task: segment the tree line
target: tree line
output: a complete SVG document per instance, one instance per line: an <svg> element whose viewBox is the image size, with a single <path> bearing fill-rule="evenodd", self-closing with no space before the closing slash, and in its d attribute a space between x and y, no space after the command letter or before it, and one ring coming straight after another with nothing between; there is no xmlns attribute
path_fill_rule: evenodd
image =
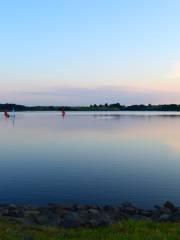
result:
<svg viewBox="0 0 180 240"><path fill-rule="evenodd" d="M14 111L59 111L63 110L68 111L180 111L180 105L178 104L173 104L153 105L149 104L147 105L142 105L144 104L136 105L132 105L128 106L122 105L119 103L107 104L109 103L101 104L99 105L95 104L88 106L27 106L14 104L10 104L6 103L7 104L0 104L0 111L12 111L14 108Z"/></svg>

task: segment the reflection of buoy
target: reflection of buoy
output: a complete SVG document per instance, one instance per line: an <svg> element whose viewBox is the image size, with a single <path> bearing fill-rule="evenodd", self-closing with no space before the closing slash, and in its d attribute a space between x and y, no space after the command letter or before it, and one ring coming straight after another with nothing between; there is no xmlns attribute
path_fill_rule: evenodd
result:
<svg viewBox="0 0 180 240"><path fill-rule="evenodd" d="M7 111L4 111L4 116L7 118L11 117L10 116Z"/></svg>

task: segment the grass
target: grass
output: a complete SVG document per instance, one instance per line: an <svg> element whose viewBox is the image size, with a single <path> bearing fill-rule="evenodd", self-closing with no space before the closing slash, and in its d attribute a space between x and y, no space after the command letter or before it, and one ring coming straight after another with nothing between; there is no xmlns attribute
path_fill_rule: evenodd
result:
<svg viewBox="0 0 180 240"><path fill-rule="evenodd" d="M113 225L109 227L105 227L93 229L62 229L50 227L29 227L24 225L12 223L4 221L0 221L0 240L155 240L176 240L180 239L180 223L157 223L145 221L136 222L132 221L125 221L118 224Z"/></svg>

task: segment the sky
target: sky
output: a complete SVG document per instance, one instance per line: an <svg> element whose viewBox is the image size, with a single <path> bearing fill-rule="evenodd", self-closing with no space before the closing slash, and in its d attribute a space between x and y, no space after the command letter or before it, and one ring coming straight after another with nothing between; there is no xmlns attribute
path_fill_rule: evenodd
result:
<svg viewBox="0 0 180 240"><path fill-rule="evenodd" d="M83 105L119 102L126 105L135 104L145 104L180 103L180 33L179 29L180 23L180 0L172 0L83 0L0 0L0 103L7 102L30 105Z"/></svg>

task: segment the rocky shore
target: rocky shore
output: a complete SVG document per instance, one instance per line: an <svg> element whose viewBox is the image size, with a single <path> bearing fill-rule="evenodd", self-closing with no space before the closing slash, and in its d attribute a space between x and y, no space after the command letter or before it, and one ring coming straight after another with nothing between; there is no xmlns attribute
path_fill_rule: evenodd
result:
<svg viewBox="0 0 180 240"><path fill-rule="evenodd" d="M6 219L11 221L20 222L24 224L36 225L38 224L40 225L57 226L68 228L85 227L91 227L106 226L117 222L123 220L127 219L140 220L148 220L162 222L166 221L173 222L180 222L180 207L176 207L172 202L166 201L163 206L154 206L154 210L148 210L137 208L133 204L129 203L125 203L119 206L114 206L106 205L108 206L88 205L66 204L49 204L46 206L20 205L10 204L0 204L0 219Z"/></svg>

